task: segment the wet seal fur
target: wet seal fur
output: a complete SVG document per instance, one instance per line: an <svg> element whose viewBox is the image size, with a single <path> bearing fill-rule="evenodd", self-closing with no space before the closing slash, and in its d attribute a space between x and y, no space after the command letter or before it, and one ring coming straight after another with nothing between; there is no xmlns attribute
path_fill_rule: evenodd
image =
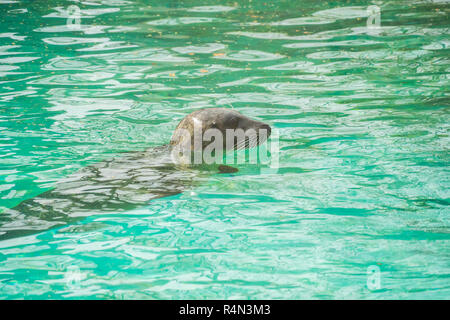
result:
<svg viewBox="0 0 450 320"><path fill-rule="evenodd" d="M187 165L185 160L208 147L211 141L199 141L194 133L197 130L201 137L211 129L225 137L222 142L223 151L253 147L265 141L271 132L270 126L262 122L247 117L234 110L225 108L199 109L183 118L176 128L169 144L139 152L125 153L116 158L91 165L82 169L59 182L54 188L28 200L23 201L13 208L1 212L0 239L10 238L24 235L66 224L82 217L97 214L116 212L135 209L148 204L150 200L182 193L196 182L209 175L207 171L200 170L194 165ZM240 140L235 137L227 140L226 129L257 130L263 129L267 131L267 136L258 136L253 139L244 138ZM222 173L237 172L236 168L220 164L216 169Z"/></svg>

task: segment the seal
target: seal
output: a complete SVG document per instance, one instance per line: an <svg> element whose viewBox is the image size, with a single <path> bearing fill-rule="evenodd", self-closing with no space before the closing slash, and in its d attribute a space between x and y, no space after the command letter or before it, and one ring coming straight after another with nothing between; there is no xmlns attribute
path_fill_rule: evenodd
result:
<svg viewBox="0 0 450 320"><path fill-rule="evenodd" d="M251 119L234 110L223 108L210 108L195 111L183 118L175 129L169 144L139 152L124 153L115 158L97 163L82 169L59 182L54 189L49 190L33 198L23 201L16 206L1 213L0 239L9 238L39 231L66 224L82 217L97 214L125 211L148 205L151 200L181 193L212 173L203 166L206 160L217 159L216 155L226 151L250 148L262 143L267 139L271 132L270 126L260 121ZM236 173L237 169L217 162L212 168L222 173ZM198 153L202 156L199 162L192 161ZM212 156L204 151L212 151Z"/></svg>
<svg viewBox="0 0 450 320"><path fill-rule="evenodd" d="M170 142L172 158L175 163L196 164L208 163L208 164L220 162L220 158L226 151L248 148L252 148L264 142L271 135L271 127L266 123L249 118L234 110L223 108L209 108L195 111L183 118L176 128Z"/></svg>

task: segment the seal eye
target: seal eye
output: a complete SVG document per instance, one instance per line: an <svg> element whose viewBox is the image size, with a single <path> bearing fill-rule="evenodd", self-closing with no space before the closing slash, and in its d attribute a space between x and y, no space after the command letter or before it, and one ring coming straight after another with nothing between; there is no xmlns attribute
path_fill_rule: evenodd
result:
<svg viewBox="0 0 450 320"><path fill-rule="evenodd" d="M215 119L213 122L212 120L211 126L212 128L216 128L217 126Z"/></svg>

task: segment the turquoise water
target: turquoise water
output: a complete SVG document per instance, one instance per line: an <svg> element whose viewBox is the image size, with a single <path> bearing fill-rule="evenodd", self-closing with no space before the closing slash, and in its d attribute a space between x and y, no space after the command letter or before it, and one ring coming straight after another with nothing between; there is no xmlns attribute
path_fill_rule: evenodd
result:
<svg viewBox="0 0 450 320"><path fill-rule="evenodd" d="M179 120L194 109L210 107L232 107L246 115L265 121L280 133L279 171L267 175L245 169L233 175L210 174L179 195L157 199L133 211L91 215L67 225L0 241L0 299L39 299L43 298L148 299L446 299L450 298L449 141L449 1L273 1L129 1L125 0L81 1L0 1L0 206L5 210L56 186L57 182L81 168L126 151L137 151L167 143Z"/></svg>

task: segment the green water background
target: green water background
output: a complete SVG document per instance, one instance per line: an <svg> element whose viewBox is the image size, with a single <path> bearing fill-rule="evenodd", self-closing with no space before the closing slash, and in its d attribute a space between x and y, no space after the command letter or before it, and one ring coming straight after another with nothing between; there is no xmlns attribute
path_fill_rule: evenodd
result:
<svg viewBox="0 0 450 320"><path fill-rule="evenodd" d="M87 217L72 225L0 242L0 299L80 298L173 299L233 298L252 299L444 299L450 297L449 152L449 2L443 1L130 1L122 0L84 1L0 1L0 207L9 208L48 189L64 177L82 167L125 151L139 150L167 143L175 126L184 115L203 107L230 107L271 124L280 134L280 168L276 174L259 174L244 171L232 176L213 175L182 195L155 200L147 207L130 212ZM380 8L380 28L367 28L368 6ZM81 8L80 30L69 26L77 22L66 13L71 4ZM380 287L371 287L374 269L379 271Z"/></svg>

